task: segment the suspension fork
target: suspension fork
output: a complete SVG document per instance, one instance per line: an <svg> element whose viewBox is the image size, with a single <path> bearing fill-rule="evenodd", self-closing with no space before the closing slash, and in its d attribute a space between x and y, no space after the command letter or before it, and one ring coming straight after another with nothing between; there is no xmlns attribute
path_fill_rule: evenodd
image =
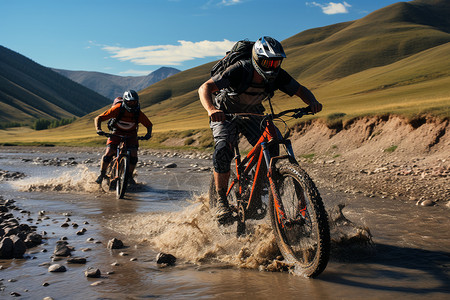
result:
<svg viewBox="0 0 450 300"><path fill-rule="evenodd" d="M275 208L278 222L283 227L286 220L286 216L284 212L284 208L282 203L277 189L275 183L273 176L273 167L278 159L281 158L280 156L272 158L268 149L268 146L266 142L261 143L263 147L263 151L268 171L267 175L272 193ZM290 147L292 151L292 146L290 146Z"/></svg>

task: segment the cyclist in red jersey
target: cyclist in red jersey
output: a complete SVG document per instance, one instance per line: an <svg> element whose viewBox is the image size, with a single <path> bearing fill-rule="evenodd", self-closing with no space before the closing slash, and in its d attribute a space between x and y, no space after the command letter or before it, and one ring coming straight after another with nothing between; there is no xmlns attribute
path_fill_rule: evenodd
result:
<svg viewBox="0 0 450 300"><path fill-rule="evenodd" d="M145 114L140 110L139 97L136 91L132 90L128 90L124 92L122 99L115 98L121 100L119 103L115 104L109 109L98 116L94 120L95 127L98 135L105 135L105 132L101 128L101 123L107 120L111 120L108 124L113 134L131 137L127 142L130 153L130 177L129 184L136 184L132 176L138 160L137 154L139 145L137 137L138 135L138 125L140 123L147 128L147 132L143 139L149 140L151 136L153 124ZM100 174L95 182L101 184L106 173L107 168L113 157L116 152L117 145L120 143L120 138L116 137L109 137L107 141L107 146L106 151L101 161Z"/></svg>

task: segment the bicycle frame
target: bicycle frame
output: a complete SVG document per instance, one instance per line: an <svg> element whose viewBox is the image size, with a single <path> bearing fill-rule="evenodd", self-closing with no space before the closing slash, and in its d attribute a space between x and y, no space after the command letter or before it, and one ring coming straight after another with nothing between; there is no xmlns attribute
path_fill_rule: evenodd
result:
<svg viewBox="0 0 450 300"><path fill-rule="evenodd" d="M246 211L250 210L254 204L256 195L257 184L261 182L266 175L268 179L274 198L278 219L281 224L284 224L286 220L283 207L276 190L271 171L276 161L283 159L287 159L293 162L297 163L295 159L292 147L290 140L282 137L277 130L272 118L266 118L265 122L266 122L265 128L259 140L242 161L237 143L234 145L236 168L236 179L230 183L227 193L227 197L234 186L239 183L248 176L251 170L256 166L251 192L245 212ZM273 144L280 145L285 145L287 155L272 157L269 151L269 146ZM242 184L239 184L239 195L243 194ZM266 174L264 174L264 170L268 170Z"/></svg>
<svg viewBox="0 0 450 300"><path fill-rule="evenodd" d="M116 156L113 161L112 170L115 170L114 174L114 178L110 178L111 181L115 181L118 179L119 169L118 171L120 159L125 156L130 156L130 152L128 149L127 145L127 141L128 137L124 136L121 136L115 135L121 138L121 140L117 147L116 154Z"/></svg>

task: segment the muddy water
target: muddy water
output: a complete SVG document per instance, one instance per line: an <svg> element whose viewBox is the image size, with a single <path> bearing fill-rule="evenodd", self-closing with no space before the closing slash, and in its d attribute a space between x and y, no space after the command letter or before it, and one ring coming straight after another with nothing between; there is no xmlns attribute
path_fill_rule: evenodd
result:
<svg viewBox="0 0 450 300"><path fill-rule="evenodd" d="M30 213L15 211L21 222L37 226L38 233L46 232L44 244L28 251L24 259L0 260L0 298L10 297L11 292L19 293L22 299L41 299L48 296L58 299L138 299L145 298L184 299L188 298L265 299L269 298L356 299L404 298L415 299L447 299L450 295L450 223L448 207L419 207L411 203L345 194L321 190L327 209L344 202L344 215L359 226L369 228L373 238L373 245L361 244L357 241L343 239L344 245L334 245L331 260L325 272L318 278L313 280L291 275L285 272L268 272L261 269L277 255L268 220L250 223L248 227L251 234L239 239L234 236L234 227L220 229L211 218L205 195L209 181L209 172L202 169L211 165L208 159L140 155L145 166L138 168L137 186L122 200L116 200L114 195L106 193L91 183L96 177L100 155L95 151L66 150L59 152L52 148L35 150L7 147L0 149L0 170L24 172L26 177L20 180L0 181L0 192L4 199L15 199L18 207ZM59 261L67 267L66 273L49 273L45 264L50 262L56 241L64 236L75 249L73 255L88 258L87 265L74 265ZM155 262L155 255L161 251L171 253L179 259L175 267L159 268ZM127 248L119 250L106 250L107 241L113 237L122 238ZM88 280L83 273L89 267L99 268L102 272L102 278ZM60 227L68 219L80 227ZM175 162L178 167L169 169L161 167L170 162ZM46 218L38 219L38 211L45 211ZM76 235L81 228L87 229L84 235ZM56 156L60 162L52 161Z"/></svg>

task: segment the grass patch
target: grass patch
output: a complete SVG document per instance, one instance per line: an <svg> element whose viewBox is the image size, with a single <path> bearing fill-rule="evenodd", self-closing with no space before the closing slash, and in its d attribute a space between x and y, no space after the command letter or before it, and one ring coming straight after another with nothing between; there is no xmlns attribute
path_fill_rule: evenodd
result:
<svg viewBox="0 0 450 300"><path fill-rule="evenodd" d="M184 145L188 146L189 145L193 144L195 141L196 140L191 137L189 137L184 141Z"/></svg>
<svg viewBox="0 0 450 300"><path fill-rule="evenodd" d="M299 156L303 158L306 159L311 160L315 157L315 153L310 153L308 154L303 154Z"/></svg>
<svg viewBox="0 0 450 300"><path fill-rule="evenodd" d="M337 112L338 113L333 113L328 115L325 120L326 122L327 127L330 129L334 129L339 131L343 129L343 119L346 115L345 113Z"/></svg>
<svg viewBox="0 0 450 300"><path fill-rule="evenodd" d="M398 147L399 146L393 145L389 147L384 150L384 152L391 153L395 151Z"/></svg>

